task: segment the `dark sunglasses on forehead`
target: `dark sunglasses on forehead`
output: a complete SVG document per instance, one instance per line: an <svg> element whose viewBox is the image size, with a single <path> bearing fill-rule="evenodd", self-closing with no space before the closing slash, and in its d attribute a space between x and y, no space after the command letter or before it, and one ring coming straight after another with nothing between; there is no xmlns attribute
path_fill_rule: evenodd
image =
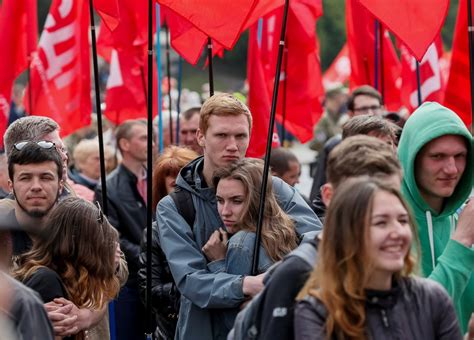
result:
<svg viewBox="0 0 474 340"><path fill-rule="evenodd" d="M19 151L23 150L28 144L33 143L37 144L40 147L44 149L51 149L55 147L55 143L54 142L46 141L40 141L36 142L32 141L24 141L14 144L14 148Z"/></svg>

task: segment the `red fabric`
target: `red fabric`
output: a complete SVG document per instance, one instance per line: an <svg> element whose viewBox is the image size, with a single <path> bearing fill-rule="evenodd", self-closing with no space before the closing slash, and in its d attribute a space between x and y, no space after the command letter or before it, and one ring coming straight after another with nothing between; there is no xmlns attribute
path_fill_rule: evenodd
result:
<svg viewBox="0 0 474 340"><path fill-rule="evenodd" d="M0 132L3 137L8 122L13 83L18 76L28 67L28 61L29 57L36 47L37 39L37 19L36 0L26 0L22 1L14 0L4 0L0 12L0 41L3 51L0 55ZM0 141L0 148L3 148L3 138Z"/></svg>
<svg viewBox="0 0 474 340"><path fill-rule="evenodd" d="M82 127L89 125L91 118L90 59L89 36L89 10L87 1L76 0L69 3L61 0L53 0L39 43L38 50L33 56L30 86L32 93L32 108L29 107L28 99L24 103L27 110L31 114L47 116L55 120L61 127L61 135L65 136ZM29 98L27 92L25 99Z"/></svg>
<svg viewBox="0 0 474 340"><path fill-rule="evenodd" d="M441 37L439 35L435 42L432 43L427 52L419 64L420 74L420 85L422 102L427 101L431 101L442 102L444 94L445 84L442 78L440 64L440 59L443 53ZM400 45L402 69L402 79L401 96L403 104L411 112L418 107L418 91L416 71L416 60L404 45Z"/></svg>
<svg viewBox="0 0 474 340"><path fill-rule="evenodd" d="M231 49L235 44L243 28L245 22L256 5L257 0L235 0L231 1L213 0L208 0L204 5L202 0L189 0L185 1L179 0L157 0L158 3L169 8L186 19L202 32L226 48Z"/></svg>
<svg viewBox="0 0 474 340"><path fill-rule="evenodd" d="M330 66L326 71L323 76L323 83L325 88L331 88L336 86L340 86L347 82L349 78L351 70L348 48L347 44L344 45Z"/></svg>
<svg viewBox="0 0 474 340"><path fill-rule="evenodd" d="M249 145L247 152L247 157L261 157L265 154L268 132L271 107L271 90L268 85L268 80L264 70L261 49L258 42L258 27L255 25L250 28L249 37L247 71L247 76L249 87L248 100L248 105L253 117L253 123L252 132ZM275 141L273 146L279 146L278 137L274 130L273 137Z"/></svg>
<svg viewBox="0 0 474 340"><path fill-rule="evenodd" d="M103 22L109 29L113 31L118 25L120 20L120 12L118 2L118 0L94 0L93 2L95 9L100 16ZM140 2L145 2L144 0ZM139 2L141 1L136 1Z"/></svg>
<svg viewBox="0 0 474 340"><path fill-rule="evenodd" d="M347 38L351 68L350 85L350 89L363 85L370 85L374 86L375 80L375 18L356 0L348 0L346 3L346 16ZM385 106L390 110L397 110L401 107L400 94L400 79L401 66L390 38L387 34L384 34L383 44L383 93ZM379 73L379 79L381 78Z"/></svg>
<svg viewBox="0 0 474 340"><path fill-rule="evenodd" d="M369 0L359 0L361 4L375 16L401 40L415 57L416 57L420 62L430 45L439 34L449 9L449 0L403 0L391 1Z"/></svg>
<svg viewBox="0 0 474 340"><path fill-rule="evenodd" d="M444 105L448 107L458 114L469 128L472 122L471 92L470 77L469 48L467 30L467 0L460 0L455 31L452 51L450 71L445 93Z"/></svg>

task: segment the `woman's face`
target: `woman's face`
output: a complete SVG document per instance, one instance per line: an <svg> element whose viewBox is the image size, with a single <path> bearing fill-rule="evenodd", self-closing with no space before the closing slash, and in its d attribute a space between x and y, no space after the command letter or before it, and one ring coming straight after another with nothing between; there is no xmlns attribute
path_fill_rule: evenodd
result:
<svg viewBox="0 0 474 340"><path fill-rule="evenodd" d="M241 181L228 178L230 179L221 179L217 185L216 194L219 215L220 215L228 232L232 234L236 233L239 229L235 227L236 222L240 220L244 211L245 189Z"/></svg>
<svg viewBox="0 0 474 340"><path fill-rule="evenodd" d="M176 185L175 180L176 180L176 176L166 176L165 179L165 185L167 194L170 194L174 189Z"/></svg>
<svg viewBox="0 0 474 340"><path fill-rule="evenodd" d="M412 234L409 222L409 217L407 211L396 195L383 191L379 191L375 194L369 234L369 241L367 245L369 248L369 253L376 273L386 275L390 275L403 269L405 257L410 250L412 238Z"/></svg>

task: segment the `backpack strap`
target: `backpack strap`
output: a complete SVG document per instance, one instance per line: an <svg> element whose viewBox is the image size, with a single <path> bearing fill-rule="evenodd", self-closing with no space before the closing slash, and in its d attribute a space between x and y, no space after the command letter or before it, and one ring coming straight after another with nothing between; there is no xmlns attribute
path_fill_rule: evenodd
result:
<svg viewBox="0 0 474 340"><path fill-rule="evenodd" d="M291 256L297 256L304 260L304 261L312 267L315 265L317 256L317 244L316 246L309 242L305 242L301 244L289 254L288 253L288 257Z"/></svg>
<svg viewBox="0 0 474 340"><path fill-rule="evenodd" d="M188 224L192 231L194 223L196 212L193 202L191 193L189 191L181 189L180 187L176 187L174 191L169 194L173 200L178 211Z"/></svg>

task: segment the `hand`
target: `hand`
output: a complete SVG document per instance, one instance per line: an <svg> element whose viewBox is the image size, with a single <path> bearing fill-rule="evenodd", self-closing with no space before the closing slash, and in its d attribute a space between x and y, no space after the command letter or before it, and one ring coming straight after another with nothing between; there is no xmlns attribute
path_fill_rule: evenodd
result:
<svg viewBox="0 0 474 340"><path fill-rule="evenodd" d="M78 333L79 331L86 330L94 323L94 313L98 313L87 309L80 309L72 302L64 298L57 298L53 301L45 304L48 316L52 323L55 335L64 337L65 336L69 336Z"/></svg>
<svg viewBox="0 0 474 340"><path fill-rule="evenodd" d="M468 333L466 335L465 339L470 340L474 339L474 313L472 313L471 316L468 326Z"/></svg>
<svg viewBox="0 0 474 340"><path fill-rule="evenodd" d="M460 215L455 232L453 234L452 239L457 241L470 248L474 243L474 199L470 199L467 203Z"/></svg>
<svg viewBox="0 0 474 340"><path fill-rule="evenodd" d="M262 273L262 274L255 276L248 276L244 277L243 282L243 291L244 295L250 296L254 296L260 292L264 287L263 283L263 279L266 273Z"/></svg>
<svg viewBox="0 0 474 340"><path fill-rule="evenodd" d="M227 251L227 246L228 238L227 233L221 228L218 230L214 231L209 239L202 249L203 253L205 254L209 261L215 261L219 260L224 259Z"/></svg>

